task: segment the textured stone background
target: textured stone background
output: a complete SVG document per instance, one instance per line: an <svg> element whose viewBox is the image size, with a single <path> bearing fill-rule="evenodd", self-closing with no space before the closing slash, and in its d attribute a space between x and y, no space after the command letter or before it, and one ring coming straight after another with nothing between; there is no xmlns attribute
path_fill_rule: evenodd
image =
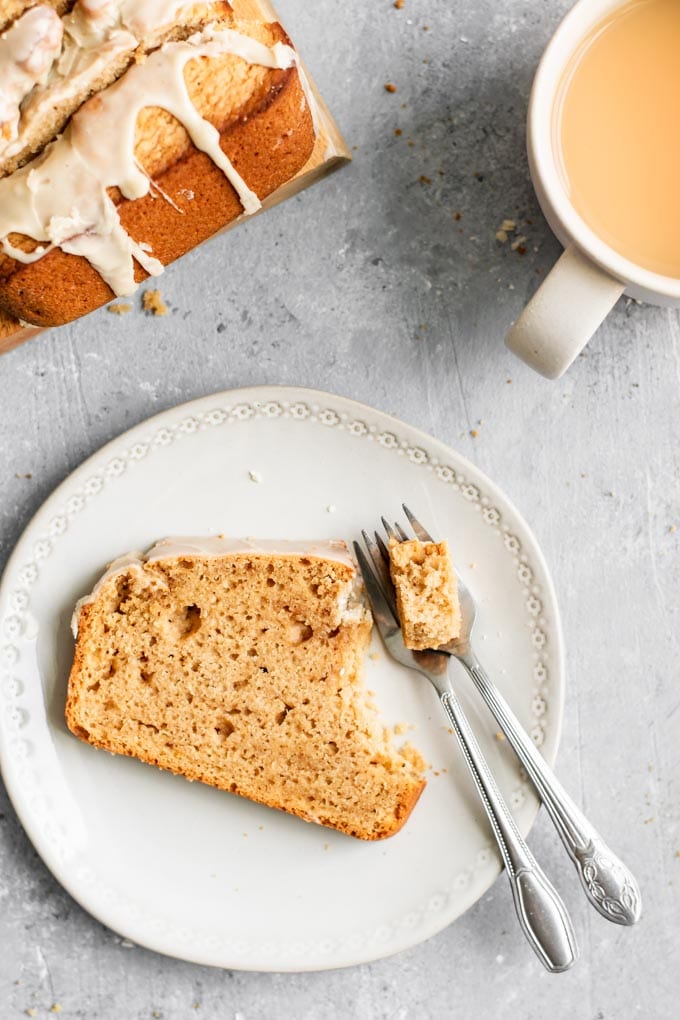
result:
<svg viewBox="0 0 680 1020"><path fill-rule="evenodd" d="M568 693L558 770L642 882L646 911L637 930L619 930L587 908L554 834L542 817L531 836L534 849L562 887L580 935L583 958L569 974L552 977L542 971L518 934L504 877L464 918L432 940L395 958L342 972L290 976L224 972L188 965L127 945L72 903L35 856L0 786L0 1018L9 1020L34 1007L41 1018L58 1002L64 1017L140 1020L315 1018L492 1018L617 1020L677 1017L679 822L678 610L680 527L680 314L622 301L563 382L547 383L516 362L503 348L502 336L559 252L536 206L525 163L523 128L530 83L540 53L568 4L562 0L407 1L400 12L388 0L280 1L280 10L356 154L355 164L297 199L195 253L167 273L161 285L173 313L166 319L147 318L138 308L122 320L103 311L76 325L44 335L0 360L0 433L4 465L0 505L0 565L43 499L86 456L123 430L165 407L215 390L256 383L290 383L330 389L391 411L460 449L504 488L533 525L552 568L562 608L567 647ZM524 256L496 242L495 231L506 216L518 220L527 239Z"/></svg>

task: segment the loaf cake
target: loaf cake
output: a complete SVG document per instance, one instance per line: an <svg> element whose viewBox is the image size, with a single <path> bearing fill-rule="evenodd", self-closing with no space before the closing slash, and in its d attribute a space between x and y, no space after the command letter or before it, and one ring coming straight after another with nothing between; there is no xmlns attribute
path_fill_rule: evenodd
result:
<svg viewBox="0 0 680 1020"><path fill-rule="evenodd" d="M395 589L398 613L402 629L404 643L409 649L420 650L439 647L457 638L460 632L461 620L456 578L447 543L422 542L417 540L399 541L392 537L389 546L390 572Z"/></svg>
<svg viewBox="0 0 680 1020"><path fill-rule="evenodd" d="M161 274L163 267L217 232L293 192L348 154L267 0L195 3L184 0L77 0L65 3L18 1L0 6L0 341L21 326L47 327L67 323L117 296L130 295L144 278Z"/></svg>
<svg viewBox="0 0 680 1020"><path fill-rule="evenodd" d="M390 836L402 827L423 788L423 763L414 748L395 749L362 682L362 665L372 626L357 573L343 542L298 545L216 539L165 540L145 555L134 555L114 563L73 616L78 638L68 688L66 717L69 728L79 738L99 748L126 755L369 841Z"/></svg>

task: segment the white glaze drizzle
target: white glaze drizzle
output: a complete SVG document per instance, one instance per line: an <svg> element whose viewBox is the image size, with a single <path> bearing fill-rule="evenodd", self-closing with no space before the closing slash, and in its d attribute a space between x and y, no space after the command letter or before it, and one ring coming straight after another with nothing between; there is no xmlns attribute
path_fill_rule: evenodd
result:
<svg viewBox="0 0 680 1020"><path fill-rule="evenodd" d="M72 634L77 637L79 616L83 607L94 602L104 587L114 577L132 571L141 575L145 564L183 558L215 558L238 555L296 556L340 562L355 569L355 576L348 591L340 598L344 618L349 620L363 617L366 612L359 576L347 545L344 541L337 539L318 541L260 540L252 538L239 539L222 536L202 537L170 537L159 541L146 552L135 551L127 553L113 561L95 585L92 592L77 601L71 621Z"/></svg>
<svg viewBox="0 0 680 1020"><path fill-rule="evenodd" d="M34 122L71 99L74 94L86 94L111 62L122 56L132 56L142 38L147 37L151 43L158 34L173 24L181 10L194 6L192 0L89 0L78 0L72 12L59 21L63 31L63 42L57 59L53 61L49 75L24 92L20 115L17 109L18 130L3 142L0 138L0 155L7 160L22 151L24 136ZM40 8L58 20L56 13L50 8ZM2 79L2 67L0 67L0 83Z"/></svg>
<svg viewBox="0 0 680 1020"><path fill-rule="evenodd" d="M250 63L272 68L289 69L297 60L292 48L279 42L272 48L232 30L214 31L209 28L185 42L168 43L82 106L63 135L50 145L39 158L0 182L0 245L13 258L16 253L6 238L14 232L86 258L119 297L135 292L134 259L153 277L163 271L162 263L148 254L149 246L134 241L123 228L116 207L107 194L109 188L118 187L125 198L133 200L147 195L151 182L134 159L135 131L138 115L143 108L157 106L167 110L183 124L196 147L208 154L234 187L247 215L262 207L259 198L250 190L221 149L219 131L199 114L190 99L184 79L185 63L200 56L215 57L229 52ZM48 248L23 257L22 262L41 257Z"/></svg>
<svg viewBox="0 0 680 1020"><path fill-rule="evenodd" d="M0 37L0 143L9 143L18 137L21 104L29 93L38 85L44 84L55 61L61 53L63 36L63 23L51 7L41 5L28 10Z"/></svg>

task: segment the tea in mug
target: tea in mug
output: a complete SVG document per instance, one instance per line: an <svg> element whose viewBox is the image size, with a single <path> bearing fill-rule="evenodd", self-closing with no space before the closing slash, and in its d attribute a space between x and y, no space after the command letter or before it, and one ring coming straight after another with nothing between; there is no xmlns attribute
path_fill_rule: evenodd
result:
<svg viewBox="0 0 680 1020"><path fill-rule="evenodd" d="M583 220L609 246L635 264L668 277L680 278L680 0L634 0L617 8L589 34L570 59L559 88L554 111L553 142L556 159L570 201Z"/></svg>

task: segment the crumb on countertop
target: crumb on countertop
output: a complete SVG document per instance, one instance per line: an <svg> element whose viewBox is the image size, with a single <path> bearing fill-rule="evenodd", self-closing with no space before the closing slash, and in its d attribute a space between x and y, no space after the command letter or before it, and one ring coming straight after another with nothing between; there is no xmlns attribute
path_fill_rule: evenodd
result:
<svg viewBox="0 0 680 1020"><path fill-rule="evenodd" d="M50 1012L54 1014L57 1014L62 1012L62 1006L57 1002L50 1007Z"/></svg>
<svg viewBox="0 0 680 1020"><path fill-rule="evenodd" d="M404 4L405 0L394 0L394 4L393 5L397 10L401 10L404 6Z"/></svg>
<svg viewBox="0 0 680 1020"><path fill-rule="evenodd" d="M107 309L109 313L115 314L120 316L129 313L132 309L132 305L128 303L115 303L109 305Z"/></svg>
<svg viewBox="0 0 680 1020"><path fill-rule="evenodd" d="M375 662L380 661L381 657L381 654L377 652L373 652L369 654L369 658L370 660Z"/></svg>
<svg viewBox="0 0 680 1020"><path fill-rule="evenodd" d="M254 470L250 470L248 473L249 479L254 483L259 484L263 482L263 477L258 471Z"/></svg>
<svg viewBox="0 0 680 1020"><path fill-rule="evenodd" d="M495 739L500 742L501 741L505 740L505 736L503 732L499 731L495 733Z"/></svg>
<svg viewBox="0 0 680 1020"><path fill-rule="evenodd" d="M384 85L386 91L393 94L397 92L397 85L391 82L389 82Z"/></svg>
<svg viewBox="0 0 680 1020"><path fill-rule="evenodd" d="M326 512L330 514L331 514L335 513L337 508L334 504L330 504L326 506Z"/></svg>
<svg viewBox="0 0 680 1020"><path fill-rule="evenodd" d="M144 310L151 313L155 316L163 316L167 315L169 310L163 299L159 289L148 289L142 293L142 305Z"/></svg>

